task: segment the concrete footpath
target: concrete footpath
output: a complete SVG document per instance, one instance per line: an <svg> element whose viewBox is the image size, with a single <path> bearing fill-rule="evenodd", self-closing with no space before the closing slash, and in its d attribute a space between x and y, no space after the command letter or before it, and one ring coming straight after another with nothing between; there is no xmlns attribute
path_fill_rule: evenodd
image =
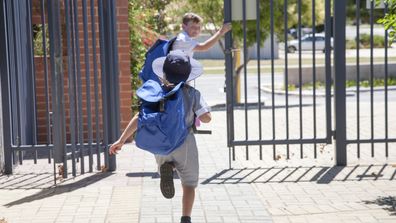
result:
<svg viewBox="0 0 396 223"><path fill-rule="evenodd" d="M307 157L301 158L293 152L290 160L286 160L282 153L273 160L272 147L263 147L264 161L258 158L258 148L252 148L247 161L245 147L236 148L236 160L232 162L233 169L229 169L229 151L226 145L226 112L221 110L213 112L213 123L201 127L213 131L213 135L196 135L200 156L200 183L197 190L196 199L192 217L193 223L206 222L210 223L223 222L227 223L238 222L249 223L286 222L396 222L395 200L396 192L396 165L395 145L390 143L390 156L387 160L381 158L352 161L348 167L333 167L333 157L332 146L321 146L317 159ZM0 223L2 218L8 223L23 222L115 222L167 223L179 222L181 211L181 192L180 181L176 179L176 197L170 200L163 198L159 190L159 180L153 155L135 148L134 144L127 144L117 156L117 171L110 173L95 172L68 179L54 187L53 182L53 166L43 159L35 166L31 160L16 168L16 173L11 176L0 176Z"/></svg>

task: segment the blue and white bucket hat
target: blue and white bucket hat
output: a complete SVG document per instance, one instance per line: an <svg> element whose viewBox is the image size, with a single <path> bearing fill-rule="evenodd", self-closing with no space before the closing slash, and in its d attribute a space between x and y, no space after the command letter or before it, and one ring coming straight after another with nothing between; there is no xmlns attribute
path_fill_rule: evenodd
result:
<svg viewBox="0 0 396 223"><path fill-rule="evenodd" d="M169 53L166 57L161 57L154 60L152 66L154 72L160 79L165 79L169 82L177 85L178 83L183 82L187 82L195 79L203 74L203 67L200 62L190 57L181 50L174 50Z"/></svg>

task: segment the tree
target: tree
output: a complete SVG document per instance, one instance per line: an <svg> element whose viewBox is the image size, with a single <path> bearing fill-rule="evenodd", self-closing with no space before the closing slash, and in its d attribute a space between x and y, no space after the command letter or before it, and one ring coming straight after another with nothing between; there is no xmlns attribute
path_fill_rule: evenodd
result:
<svg viewBox="0 0 396 223"><path fill-rule="evenodd" d="M384 25L385 29L389 31L390 43L391 45L395 40L396 42L396 0L384 0L384 3L387 5L388 11L383 18L379 19L377 22ZM377 4L381 1L377 0Z"/></svg>
<svg viewBox="0 0 396 223"><path fill-rule="evenodd" d="M131 46L130 48L131 74L131 81L132 89L136 89L140 84L140 79L138 75L145 60L145 54L149 46L158 38L160 34L165 34L168 30L168 24L164 18L166 17L165 8L172 0L153 0L149 1L135 0L129 0L128 17L129 28L130 34L129 38ZM132 97L132 108L133 112L137 111L138 103L138 99L135 94Z"/></svg>
<svg viewBox="0 0 396 223"><path fill-rule="evenodd" d="M296 27L298 26L298 5L301 1L301 25L307 27L312 27L312 1L300 0L274 0L272 1L273 13L274 33L279 40L284 40L284 34L285 30L284 23L284 7L285 1L287 2L288 26L287 28ZM179 17L188 10L192 11L202 16L204 20L204 23L209 24L204 26L205 30L213 35L220 27L224 20L224 0L187 0L186 8L183 8L183 12L179 13ZM269 37L271 28L270 1L266 0L260 0L260 29L256 30L256 20L251 20L246 22L246 31L247 37L246 42L247 48L257 42L256 37L256 32L259 31L261 36L261 40L260 44L262 45L267 38ZM243 47L243 22L239 21L234 21L232 27L233 44L234 48L239 48ZM324 0L315 0L315 5L316 25L322 22L324 23ZM234 67L234 80L238 79L244 66L244 62L238 67ZM224 53L225 51L224 44L220 39L219 43ZM251 58L246 58L246 62L247 64ZM214 24L215 29L212 28Z"/></svg>

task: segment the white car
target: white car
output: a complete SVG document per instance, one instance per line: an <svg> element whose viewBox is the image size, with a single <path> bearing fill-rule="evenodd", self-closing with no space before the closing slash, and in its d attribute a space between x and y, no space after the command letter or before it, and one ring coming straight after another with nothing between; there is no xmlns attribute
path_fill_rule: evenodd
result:
<svg viewBox="0 0 396 223"><path fill-rule="evenodd" d="M311 34L304 36L301 39L301 50L313 50L313 42L315 38L315 49L318 50L325 52L325 36L322 34L316 34L315 37ZM287 49L288 53L293 53L297 50L299 50L299 41L297 38L296 40L292 40L288 42L288 47ZM330 43L331 49L333 49L333 38L331 38Z"/></svg>

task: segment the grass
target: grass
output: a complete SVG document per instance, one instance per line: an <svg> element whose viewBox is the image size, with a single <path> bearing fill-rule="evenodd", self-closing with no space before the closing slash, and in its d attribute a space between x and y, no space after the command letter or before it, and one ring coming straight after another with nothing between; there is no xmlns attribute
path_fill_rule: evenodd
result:
<svg viewBox="0 0 396 223"><path fill-rule="evenodd" d="M376 87L380 87L385 86L385 79L374 79L373 82L373 86ZM396 84L396 78L392 77L390 77L387 82L388 86L395 86ZM368 80L363 80L365 81L360 81L360 86L363 87L370 87L371 85L370 81ZM350 81L346 81L346 87L352 87L356 86L356 81L352 80L348 80Z"/></svg>

